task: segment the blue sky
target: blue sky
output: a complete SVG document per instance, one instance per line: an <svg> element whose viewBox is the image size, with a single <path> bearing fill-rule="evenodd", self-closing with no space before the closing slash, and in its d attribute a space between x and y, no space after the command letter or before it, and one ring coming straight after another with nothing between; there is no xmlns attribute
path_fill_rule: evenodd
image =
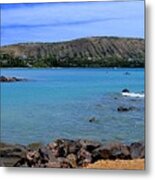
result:
<svg viewBox="0 0 155 180"><path fill-rule="evenodd" d="M24 4L7 4L1 5L1 45L13 44L21 42L51 42L64 41L83 37L102 36L108 36L131 37L137 37L144 38L144 1L128 1L126 2L98 2L58 3Z"/></svg>

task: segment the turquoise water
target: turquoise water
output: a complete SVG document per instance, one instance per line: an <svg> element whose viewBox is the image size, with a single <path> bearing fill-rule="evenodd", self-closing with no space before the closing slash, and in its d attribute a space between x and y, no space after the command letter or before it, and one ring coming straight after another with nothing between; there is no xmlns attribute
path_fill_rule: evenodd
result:
<svg viewBox="0 0 155 180"><path fill-rule="evenodd" d="M103 141L115 141L131 142L144 139L144 98L124 97L121 94L122 89L127 88L132 92L141 93L144 91L144 69L127 69L119 68L115 69L111 68L67 68L45 69L24 69L1 69L1 75L9 76L22 77L28 79L28 81L11 83L1 83L1 140L6 142L28 144L28 143L37 142L47 143L58 138L68 138L73 139L82 138ZM134 106L135 110L127 112L118 112L117 107L121 105L126 106ZM96 117L96 122L89 123L89 118Z"/></svg>

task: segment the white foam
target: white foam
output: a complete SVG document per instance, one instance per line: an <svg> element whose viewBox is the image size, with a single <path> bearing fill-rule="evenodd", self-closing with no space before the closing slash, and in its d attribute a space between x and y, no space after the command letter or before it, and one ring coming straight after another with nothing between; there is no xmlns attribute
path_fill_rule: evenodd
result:
<svg viewBox="0 0 155 180"><path fill-rule="evenodd" d="M137 93L123 92L122 93L123 96L133 97L140 98L144 98L144 94Z"/></svg>

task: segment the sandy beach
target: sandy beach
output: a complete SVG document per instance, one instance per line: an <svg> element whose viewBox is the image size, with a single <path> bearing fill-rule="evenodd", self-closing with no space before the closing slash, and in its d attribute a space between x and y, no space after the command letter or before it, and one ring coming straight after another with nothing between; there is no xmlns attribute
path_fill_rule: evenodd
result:
<svg viewBox="0 0 155 180"><path fill-rule="evenodd" d="M113 170L111 169L118 170L144 170L145 168L145 160L143 159L137 159L133 160L114 160L116 161L108 160L101 160L96 162L92 164L87 165L86 168L97 169L108 169Z"/></svg>

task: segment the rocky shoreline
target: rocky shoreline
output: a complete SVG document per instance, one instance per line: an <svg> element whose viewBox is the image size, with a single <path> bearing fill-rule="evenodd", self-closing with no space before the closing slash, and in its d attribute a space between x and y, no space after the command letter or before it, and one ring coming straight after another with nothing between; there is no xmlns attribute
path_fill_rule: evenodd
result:
<svg viewBox="0 0 155 180"><path fill-rule="evenodd" d="M114 142L103 144L99 142L79 139L79 140L59 139L46 145L43 145L38 143L34 143L26 146L17 144L13 145L12 144L0 143L0 148L1 166L10 167L32 167L55 168L81 168L89 166L89 164L95 163L99 161L105 160L130 160L145 159L145 147L144 142L136 142L129 144L131 145L124 144L120 142Z"/></svg>
<svg viewBox="0 0 155 180"><path fill-rule="evenodd" d="M14 77L12 77L0 76L0 82L13 82L26 81L26 79Z"/></svg>

